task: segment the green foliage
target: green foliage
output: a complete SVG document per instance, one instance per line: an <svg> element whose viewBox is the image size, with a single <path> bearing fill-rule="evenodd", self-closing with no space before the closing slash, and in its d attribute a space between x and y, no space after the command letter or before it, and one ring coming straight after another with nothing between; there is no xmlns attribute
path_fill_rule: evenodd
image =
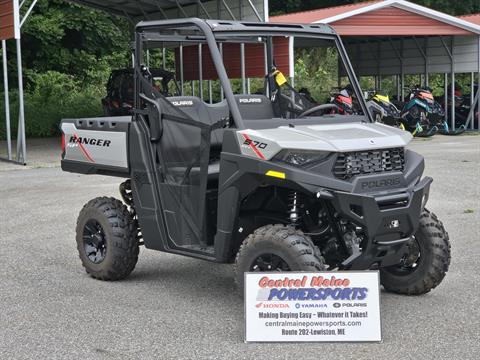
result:
<svg viewBox="0 0 480 360"><path fill-rule="evenodd" d="M105 85L112 70L129 66L131 61L131 53L129 42L132 37L131 28L126 20L60 0L39 1L22 30L22 54L24 66L26 132L27 136L51 136L57 134L59 121L66 117L98 116L102 114L101 98L105 96ZM11 89L17 89L16 68L16 51L14 42L10 40L8 51ZM18 94L13 90L11 94L12 128L12 136L16 137L18 113ZM4 103L0 100L0 139L5 137ZM27 6L33 0L27 0Z"/></svg>
<svg viewBox="0 0 480 360"><path fill-rule="evenodd" d="M328 101L331 89L338 86L338 54L336 48L332 47L303 48L296 50L295 59L295 86L297 89L306 88L309 90L313 98L323 103Z"/></svg>
<svg viewBox="0 0 480 360"><path fill-rule="evenodd" d="M36 84L34 89L29 92L25 93L25 108L26 126L25 128L27 137L45 137L57 135L59 133L58 124L62 118L77 117L87 117L100 115L102 112L101 102L100 100L103 95L104 89L94 86L81 86L79 82L72 76L53 71L49 71L43 74L35 74L33 80ZM15 138L17 131L18 107L18 92L11 92L11 113L12 136ZM5 124L3 102L0 102L0 109L1 114L0 118L1 125ZM5 129L3 126L0 130L0 138L5 138Z"/></svg>

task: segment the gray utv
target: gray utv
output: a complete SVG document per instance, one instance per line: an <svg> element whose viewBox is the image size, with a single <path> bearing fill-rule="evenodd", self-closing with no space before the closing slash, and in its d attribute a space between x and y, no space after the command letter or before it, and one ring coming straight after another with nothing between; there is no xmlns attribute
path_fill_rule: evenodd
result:
<svg viewBox="0 0 480 360"><path fill-rule="evenodd" d="M222 263L235 263L236 281L242 289L244 272L267 271L319 271L380 269L382 286L389 291L405 294L424 294L439 285L449 268L450 246L447 232L436 216L425 208L432 178L423 177L424 157L405 148L412 137L409 133L372 121L341 40L329 26L253 23L192 19L143 22L136 27L134 116L130 117L112 117L62 120L61 126L64 142L61 168L68 172L114 176L126 179L119 187L123 201L103 196L88 202L81 211L77 222L76 239L81 260L87 272L96 279L115 280L125 278L135 268L141 244L147 248ZM300 54L327 46L337 54L340 70L349 81L358 105L356 115L341 115L332 110L333 104L314 102L290 85L276 67L277 45L286 39L291 42L291 50ZM225 53L241 44L249 51L261 53L262 91L236 94L234 89L242 88L230 75L235 61ZM181 96L167 97L154 86L146 59L147 51L152 62L160 54L171 54L162 63L174 66L181 83ZM208 102L203 100L204 90L196 96L185 96L185 88L193 91L193 85L185 81L187 71L182 64L195 54L205 67L210 66L210 79L214 79L213 95ZM208 75L201 69L199 79L204 82Z"/></svg>

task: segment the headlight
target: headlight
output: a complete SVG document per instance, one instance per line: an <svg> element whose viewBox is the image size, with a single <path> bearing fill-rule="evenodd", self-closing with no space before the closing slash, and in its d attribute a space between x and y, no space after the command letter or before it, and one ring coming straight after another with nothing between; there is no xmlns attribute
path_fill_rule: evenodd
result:
<svg viewBox="0 0 480 360"><path fill-rule="evenodd" d="M286 163L290 165L302 167L308 165L320 162L327 158L330 154L329 152L310 150L302 150L286 149L279 152L272 160L281 162Z"/></svg>

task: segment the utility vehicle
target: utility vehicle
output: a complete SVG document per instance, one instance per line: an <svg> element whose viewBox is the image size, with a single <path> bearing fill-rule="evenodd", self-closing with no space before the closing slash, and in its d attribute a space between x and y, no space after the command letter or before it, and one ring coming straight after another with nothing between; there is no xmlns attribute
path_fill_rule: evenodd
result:
<svg viewBox="0 0 480 360"><path fill-rule="evenodd" d="M382 285L389 291L407 294L427 293L442 281L449 267L450 247L447 233L438 218L425 208L432 178L422 177L424 158L406 147L412 136L407 132L372 121L342 42L333 29L325 25L270 24L191 19L142 22L136 28L134 117L64 119L61 124L64 141L62 169L69 172L115 176L126 179L119 187L123 201L106 197L94 199L83 207L77 220L76 237L80 258L87 272L96 279L115 280L124 278L135 268L141 244L147 248L222 263L235 263L236 281L242 290L244 271L307 271L380 269ZM364 115L323 114L331 104L307 106L275 65L286 39L299 57L317 47L329 46L336 54L348 77L353 93ZM214 83L212 105L197 96L164 97L153 85L151 73L145 63L145 53L163 47L183 66L181 54L201 54L203 66L211 68L200 70L203 80L210 78ZM245 43L245 52L262 58L246 62L263 72L265 94L234 93L230 78L235 70L227 51L238 48ZM179 69L187 81L187 69Z"/></svg>

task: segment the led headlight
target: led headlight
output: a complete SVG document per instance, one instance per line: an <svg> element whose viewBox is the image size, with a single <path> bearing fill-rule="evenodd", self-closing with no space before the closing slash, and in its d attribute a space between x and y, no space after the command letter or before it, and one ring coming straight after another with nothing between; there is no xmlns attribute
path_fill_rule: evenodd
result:
<svg viewBox="0 0 480 360"><path fill-rule="evenodd" d="M279 152L273 159L273 161L277 161L289 164L290 165L302 167L305 166L320 162L327 158L330 154L329 152L310 150L304 150L286 149Z"/></svg>

